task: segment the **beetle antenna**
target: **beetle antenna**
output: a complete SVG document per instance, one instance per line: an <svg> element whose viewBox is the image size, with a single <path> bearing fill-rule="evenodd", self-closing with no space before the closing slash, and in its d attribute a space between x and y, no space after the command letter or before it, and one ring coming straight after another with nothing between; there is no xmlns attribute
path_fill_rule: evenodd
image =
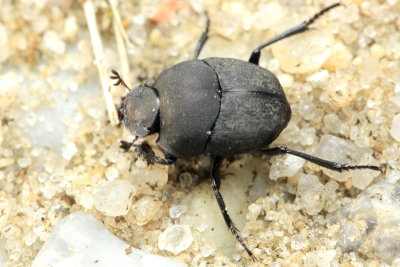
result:
<svg viewBox="0 0 400 267"><path fill-rule="evenodd" d="M117 86L121 85L123 86L127 89L129 90L127 91L131 91L131 87L130 89L121 77L117 71L113 70L111 70L111 71L113 75L109 77L112 79L117 81L112 85Z"/></svg>

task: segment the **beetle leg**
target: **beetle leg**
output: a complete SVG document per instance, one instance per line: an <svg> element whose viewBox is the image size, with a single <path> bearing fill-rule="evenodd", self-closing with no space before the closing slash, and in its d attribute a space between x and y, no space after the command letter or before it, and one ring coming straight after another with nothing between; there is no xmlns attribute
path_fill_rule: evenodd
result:
<svg viewBox="0 0 400 267"><path fill-rule="evenodd" d="M148 163L155 163L163 165L169 165L173 164L176 160L175 158L171 157L161 158L156 156L154 152L151 148L149 144L146 142L142 142L142 143L138 145L134 145L138 154L144 158Z"/></svg>
<svg viewBox="0 0 400 267"><path fill-rule="evenodd" d="M211 178L212 188L214 192L217 202L226 224L231 232L235 237L237 241L241 244L251 258L255 261L256 261L256 257L255 257L250 249L244 242L241 237L237 228L234 224L228 213L227 209L222 196L219 190L220 184L220 175L219 168L222 162L223 158L220 156L215 156L213 161L211 174Z"/></svg>
<svg viewBox="0 0 400 267"><path fill-rule="evenodd" d="M202 49L208 38L208 34L209 30L210 21L207 10L206 12L205 10L206 22L206 28L204 32L202 34L198 42L197 42L193 58L195 60L197 59Z"/></svg>
<svg viewBox="0 0 400 267"><path fill-rule="evenodd" d="M153 164L155 163L163 165L169 165L173 164L176 160L177 159L171 156L167 156L166 158L161 158L156 156L154 152L151 148L149 144L146 142L142 142L142 143L138 145L133 145L134 142L137 138L132 142L123 141L120 141L120 148L124 149L125 152L128 152L132 146L136 148L136 150L140 156L141 156L149 163Z"/></svg>
<svg viewBox="0 0 400 267"><path fill-rule="evenodd" d="M113 70L111 70L113 76L110 76L111 80L112 79L117 81L112 85L117 86L121 85L124 86L129 91L131 90L124 81L121 77L117 71Z"/></svg>
<svg viewBox="0 0 400 267"><path fill-rule="evenodd" d="M381 168L377 166L369 165L347 165L334 162L326 160L307 154L297 151L281 146L277 147L266 150L259 150L264 153L271 156L276 155L285 154L289 154L297 156L318 165L332 170L340 172L355 169L369 169L382 172Z"/></svg>
<svg viewBox="0 0 400 267"><path fill-rule="evenodd" d="M261 53L261 49L262 49L276 42L297 34L307 31L309 28L308 26L310 25L317 19L325 13L334 8L341 5L340 3L335 3L328 6L321 10L309 19L305 21L304 21L298 25L291 28L279 34L273 38L261 44L255 49L253 50L251 55L248 62L258 65Z"/></svg>

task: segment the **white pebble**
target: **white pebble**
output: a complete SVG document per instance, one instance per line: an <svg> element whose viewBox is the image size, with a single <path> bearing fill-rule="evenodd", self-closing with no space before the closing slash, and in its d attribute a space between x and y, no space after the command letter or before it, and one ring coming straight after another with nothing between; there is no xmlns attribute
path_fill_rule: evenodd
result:
<svg viewBox="0 0 400 267"><path fill-rule="evenodd" d="M261 30L265 30L270 28L273 25L279 22L283 16L283 12L282 8L280 4L276 2L269 2L271 3L264 4L259 7L256 13L255 13L249 18L251 19L253 28Z"/></svg>
<svg viewBox="0 0 400 267"><path fill-rule="evenodd" d="M67 142L65 146L63 147L62 152L62 157L67 160L71 160L78 151L77 147L76 146L73 142Z"/></svg>
<svg viewBox="0 0 400 267"><path fill-rule="evenodd" d="M329 78L330 73L326 70L321 70L321 71L314 73L314 74L307 77L307 81L313 83L315 87L316 86L322 86Z"/></svg>
<svg viewBox="0 0 400 267"><path fill-rule="evenodd" d="M64 54L66 49L66 45L64 41L61 39L57 33L58 32L52 31L50 30L45 33L43 39L45 47L51 51L57 54Z"/></svg>
<svg viewBox="0 0 400 267"><path fill-rule="evenodd" d="M17 163L19 167L24 168L28 167L30 164L31 166L32 160L30 157L22 157L17 159Z"/></svg>
<svg viewBox="0 0 400 267"><path fill-rule="evenodd" d="M293 76L289 74L284 73L282 74L277 76L277 77L283 88L291 88L289 87L293 86L294 81L294 77Z"/></svg>
<svg viewBox="0 0 400 267"><path fill-rule="evenodd" d="M318 70L330 56L332 48L332 35L321 31L310 31L301 35L295 36L277 43L272 48L273 56L278 59L282 70L289 73L306 73Z"/></svg>
<svg viewBox="0 0 400 267"><path fill-rule="evenodd" d="M95 200L95 208L107 216L122 216L127 214L132 201L133 196L136 194L136 189L129 181L123 180L113 180L111 181L106 181L99 184L96 189Z"/></svg>
<svg viewBox="0 0 400 267"><path fill-rule="evenodd" d="M295 234L297 235L292 236L291 241L291 248L294 250L302 250L308 247L309 246L309 242L306 237L301 236L300 234Z"/></svg>
<svg viewBox="0 0 400 267"><path fill-rule="evenodd" d="M137 166L133 168L132 173L133 176L132 183L137 189L139 194L145 194L149 195L153 194L158 191L167 183L168 179L168 167L160 165L147 166L146 163L141 160L137 160L135 164Z"/></svg>
<svg viewBox="0 0 400 267"><path fill-rule="evenodd" d="M12 158L0 158L0 168L4 168L13 164L14 164L15 160Z"/></svg>
<svg viewBox="0 0 400 267"><path fill-rule="evenodd" d="M192 231L188 225L174 225L169 227L160 235L158 243L158 247L162 250L166 250L176 255L190 247L193 241Z"/></svg>
<svg viewBox="0 0 400 267"><path fill-rule="evenodd" d="M74 16L68 16L70 17L66 18L64 28L64 37L69 40L73 40L76 38L79 28L76 17Z"/></svg>
<svg viewBox="0 0 400 267"><path fill-rule="evenodd" d="M398 142L400 142L400 113L394 116L392 120L392 123L390 131L390 135Z"/></svg>
<svg viewBox="0 0 400 267"><path fill-rule="evenodd" d="M177 260L150 254L144 251L134 248L111 233L100 221L96 220L94 216L81 212L75 212L62 219L51 233L50 237L42 247L33 262L32 267L52 266L56 267L67 266L83 266L88 267L107 266L130 267L186 267L187 265Z"/></svg>
<svg viewBox="0 0 400 267"><path fill-rule="evenodd" d="M0 75L0 107L4 107L9 105L14 102L18 99L20 90L19 90L21 80L19 76L16 72L12 71L10 71ZM1 43L0 46L1 48Z"/></svg>
<svg viewBox="0 0 400 267"><path fill-rule="evenodd" d="M378 44L376 44L376 43L372 45L370 49L372 56L373 56L380 59L381 58L385 55L386 52L384 47L382 45Z"/></svg>
<svg viewBox="0 0 400 267"><path fill-rule="evenodd" d="M320 142L315 154L318 157L342 164L352 165L361 164L365 165L370 164L371 152L369 149L359 147L352 142L332 135L322 135ZM366 170L359 170L340 172L335 171L324 168L321 169L324 173L337 181L342 182L346 181L350 177L356 177L356 184L362 187L371 182L373 178L379 175L379 172Z"/></svg>
<svg viewBox="0 0 400 267"><path fill-rule="evenodd" d="M395 184L400 180L400 171L398 170L393 170L387 175L387 179L390 183Z"/></svg>
<svg viewBox="0 0 400 267"><path fill-rule="evenodd" d="M134 203L133 208L132 206L132 211L136 218L136 223L139 225L143 225L148 223L156 214L160 208L162 204L160 201L152 197L148 196L145 196L141 198L141 199Z"/></svg>
<svg viewBox="0 0 400 267"><path fill-rule="evenodd" d="M187 211L187 205L174 205L169 208L169 214L171 218L176 219L178 218Z"/></svg>
<svg viewBox="0 0 400 267"><path fill-rule="evenodd" d="M301 169L305 162L305 160L301 158L292 155L288 155L283 157L282 156L274 157L274 160L271 165L270 172L270 179L273 180L284 177L290 177L294 175L297 171Z"/></svg>
<svg viewBox="0 0 400 267"><path fill-rule="evenodd" d="M117 178L119 174L118 169L116 167L112 166L113 167L108 167L105 172L105 175L108 180L113 180Z"/></svg>
<svg viewBox="0 0 400 267"><path fill-rule="evenodd" d="M10 56L9 45L8 46L9 41L7 27L5 27L1 22L0 24L0 45L1 49L0 58L0 63L5 62L9 57ZM3 85L2 86L3 88Z"/></svg>
<svg viewBox="0 0 400 267"><path fill-rule="evenodd" d="M302 207L308 215L315 215L319 213L323 208L325 203L325 199L324 186L319 180L317 176L313 175L304 175L299 180L298 189L297 193L300 198L300 202Z"/></svg>

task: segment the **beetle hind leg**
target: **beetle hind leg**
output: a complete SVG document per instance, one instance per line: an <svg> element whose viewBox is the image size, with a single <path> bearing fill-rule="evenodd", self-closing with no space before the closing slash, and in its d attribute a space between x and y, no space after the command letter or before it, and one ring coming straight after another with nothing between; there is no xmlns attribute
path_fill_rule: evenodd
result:
<svg viewBox="0 0 400 267"><path fill-rule="evenodd" d="M309 25L310 25L317 19L325 13L334 8L340 6L340 3L334 3L324 8L314 15L309 19L305 21L304 21L298 25L291 28L279 34L273 38L261 44L255 49L253 50L251 55L248 62L258 65L261 54L261 49L262 49L274 43L289 37L306 31L309 30Z"/></svg>
<svg viewBox="0 0 400 267"><path fill-rule="evenodd" d="M214 192L217 202L226 224L231 232L246 251L251 258L255 261L257 260L256 258L248 246L244 242L241 237L237 228L234 224L228 213L225 203L221 194L219 190L220 184L220 174L219 170L223 159L221 156L215 156L213 161L211 174L211 178L212 188Z"/></svg>
<svg viewBox="0 0 400 267"><path fill-rule="evenodd" d="M283 154L289 154L300 157L317 165L336 171L340 172L345 171L356 169L368 169L382 172L381 168L377 166L369 165L350 165L342 164L326 160L307 154L297 151L281 146L277 147L266 150L259 150L263 153L271 156Z"/></svg>
<svg viewBox="0 0 400 267"><path fill-rule="evenodd" d="M197 59L202 49L208 38L209 27L210 25L210 20L207 11L205 12L206 20L206 26L205 30L202 34L198 42L197 42L193 58L195 60Z"/></svg>

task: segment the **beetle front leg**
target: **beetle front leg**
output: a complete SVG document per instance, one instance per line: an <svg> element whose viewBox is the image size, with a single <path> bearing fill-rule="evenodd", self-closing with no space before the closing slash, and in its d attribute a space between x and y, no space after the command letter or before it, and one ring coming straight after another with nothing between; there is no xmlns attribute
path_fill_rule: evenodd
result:
<svg viewBox="0 0 400 267"><path fill-rule="evenodd" d="M155 163L163 165L169 165L173 164L176 160L177 159L171 156L167 156L166 158L161 158L156 156L154 152L151 148L149 144L146 142L142 142L142 143L138 145L134 145L133 142L128 142L123 140L119 142L121 143L120 147L126 152L133 146L140 156L141 156L149 163L153 164Z"/></svg>
<svg viewBox="0 0 400 267"><path fill-rule="evenodd" d="M258 65L261 54L261 49L262 49L276 42L297 34L307 31L312 23L322 15L330 10L335 7L340 6L340 3L335 3L328 6L321 10L309 19L305 21L304 21L298 25L291 28L282 33L279 34L273 38L261 44L255 49L253 50L251 55L248 62Z"/></svg>
<svg viewBox="0 0 400 267"><path fill-rule="evenodd" d="M340 172L355 169L369 169L382 172L381 168L377 166L367 165L347 165L334 162L326 160L307 154L287 148L288 147L279 146L281 147L277 147L266 150L259 150L262 152L270 156L278 155L283 154L290 154L304 159L320 166L336 171Z"/></svg>
<svg viewBox="0 0 400 267"><path fill-rule="evenodd" d="M220 175L219 168L222 162L223 158L220 156L215 156L213 161L211 173L211 178L212 188L214 192L217 202L226 224L231 232L235 237L237 241L241 244L251 258L256 262L256 258L250 249L244 242L241 237L237 228L234 224L228 213L227 209L222 196L219 190L220 184Z"/></svg>

